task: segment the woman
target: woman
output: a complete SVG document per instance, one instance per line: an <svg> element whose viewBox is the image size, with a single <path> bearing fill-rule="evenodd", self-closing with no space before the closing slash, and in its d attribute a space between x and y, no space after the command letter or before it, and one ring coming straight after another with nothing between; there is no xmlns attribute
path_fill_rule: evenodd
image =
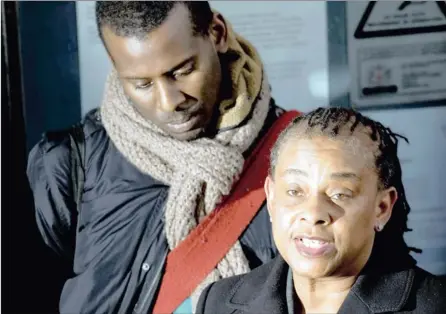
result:
<svg viewBox="0 0 446 314"><path fill-rule="evenodd" d="M408 247L402 235L407 231L407 217L410 209L405 197L400 163L397 154L398 136L378 122L373 121L352 110L344 108L320 108L308 114L295 119L279 138L272 152L270 173L265 183L265 188L274 237L280 256L268 264L261 266L247 274L225 279L208 287L201 296L197 313L424 313L446 313L446 284L437 277L417 267L416 262L409 253L418 250Z"/></svg>

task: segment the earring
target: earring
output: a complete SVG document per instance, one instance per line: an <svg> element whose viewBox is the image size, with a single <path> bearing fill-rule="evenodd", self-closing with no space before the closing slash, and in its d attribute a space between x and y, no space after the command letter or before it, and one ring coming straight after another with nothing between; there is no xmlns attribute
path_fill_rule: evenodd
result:
<svg viewBox="0 0 446 314"><path fill-rule="evenodd" d="M269 219L272 224L272 217L270 215Z"/></svg>
<svg viewBox="0 0 446 314"><path fill-rule="evenodd" d="M379 224L375 226L375 231L378 232L382 231L383 227L381 224Z"/></svg>

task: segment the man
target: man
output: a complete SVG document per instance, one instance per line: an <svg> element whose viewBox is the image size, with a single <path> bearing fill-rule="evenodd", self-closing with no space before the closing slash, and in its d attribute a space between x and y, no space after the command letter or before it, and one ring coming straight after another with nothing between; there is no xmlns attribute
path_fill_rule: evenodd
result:
<svg viewBox="0 0 446 314"><path fill-rule="evenodd" d="M99 32L114 67L106 82L104 98L100 108L88 114L82 124L85 142L85 180L77 212L72 177L69 137L63 133L49 134L30 152L28 174L35 199L37 221L45 242L57 252L73 261L74 276L65 283L60 300L60 312L65 313L148 313L153 311L163 279L168 255L217 207L224 197L233 193L233 186L242 175L245 160L283 111L275 106L270 94L269 85L260 57L250 43L235 33L221 15L212 11L207 2L97 2L96 11ZM263 204L246 229L218 263L176 310L180 312L192 312L200 293L208 284L220 279L246 272L276 257L276 249L273 243L266 209Z"/></svg>

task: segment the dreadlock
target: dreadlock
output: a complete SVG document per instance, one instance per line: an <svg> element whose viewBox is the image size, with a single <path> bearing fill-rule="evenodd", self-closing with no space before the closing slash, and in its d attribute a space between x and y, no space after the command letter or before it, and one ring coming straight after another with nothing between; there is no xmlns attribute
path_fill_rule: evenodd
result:
<svg viewBox="0 0 446 314"><path fill-rule="evenodd" d="M402 181L402 172L400 162L397 154L398 140L402 139L408 143L407 138L393 132L379 122L373 120L352 109L343 107L331 107L327 108L319 108L307 114L295 118L279 137L271 152L270 176L273 176L277 161L279 151L290 135L295 135L299 126L304 128L303 135L311 136L313 132L318 131L329 137L337 137L340 131L349 126L350 135L360 126L370 129L370 137L373 142L378 142L378 151L375 157L375 164L381 189L386 189L392 186L397 190L398 197L393 209L391 218L384 229L376 234L373 250L369 264L378 264L382 267L381 259L385 257L386 269L393 270L416 265L415 259L410 255L410 251L420 253L419 249L408 246L404 239L404 233L412 230L407 227L407 223L410 207L406 199L404 187Z"/></svg>

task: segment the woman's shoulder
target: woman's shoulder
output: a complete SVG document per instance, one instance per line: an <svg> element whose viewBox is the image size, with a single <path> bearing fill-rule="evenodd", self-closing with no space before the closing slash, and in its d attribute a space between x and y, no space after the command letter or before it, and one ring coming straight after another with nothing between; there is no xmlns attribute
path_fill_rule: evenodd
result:
<svg viewBox="0 0 446 314"><path fill-rule="evenodd" d="M421 310L425 313L444 313L446 310L446 277L442 276L438 276L431 273L419 267L414 267L413 271L414 273L413 290L416 300L417 310Z"/></svg>
<svg viewBox="0 0 446 314"><path fill-rule="evenodd" d="M437 291L443 291L445 297L446 295L446 276L435 275L419 267L414 267L415 279L415 283L418 284L419 290L423 292L429 293Z"/></svg>

